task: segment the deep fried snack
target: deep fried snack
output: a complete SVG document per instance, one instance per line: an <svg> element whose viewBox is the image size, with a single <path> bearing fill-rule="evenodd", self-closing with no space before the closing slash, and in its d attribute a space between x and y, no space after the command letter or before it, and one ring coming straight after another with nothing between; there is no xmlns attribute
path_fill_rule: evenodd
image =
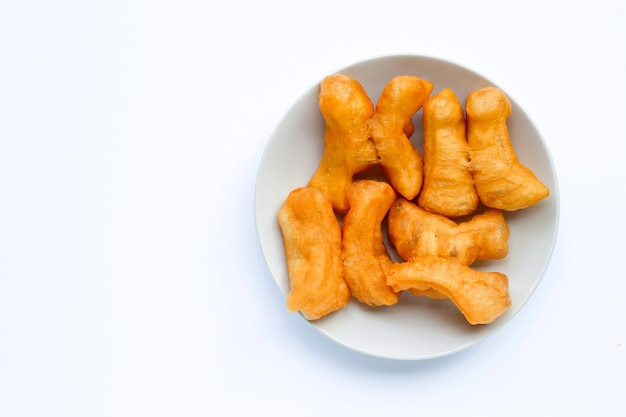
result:
<svg viewBox="0 0 626 417"><path fill-rule="evenodd" d="M410 288L409 291L412 295L419 297L427 297L433 299L446 299L447 297L443 294L432 288L422 289Z"/></svg>
<svg viewBox="0 0 626 417"><path fill-rule="evenodd" d="M351 184L354 175L378 164L378 158L375 145L368 132L367 122L373 114L374 110L373 104L360 83L348 76L338 74L326 77L320 84L319 107L325 122L324 148L320 164L308 184L326 193L330 198L334 209L339 213L345 214L349 207L346 195L346 189Z"/></svg>
<svg viewBox="0 0 626 417"><path fill-rule="evenodd" d="M344 280L341 253L341 230L329 199L323 192L310 187L304 187L293 190L286 199L278 214L278 221L282 231L287 262L290 290L286 302L287 309L292 312L300 311L307 320L316 320L333 311L341 309L349 302L350 292Z"/></svg>
<svg viewBox="0 0 626 417"><path fill-rule="evenodd" d="M508 285L508 277L504 274L496 272L486 272L478 271L460 263L457 259L430 256L419 258L406 262L393 264L390 270L387 283L397 291L414 289L419 290L434 290L450 299L459 309L471 325L487 324L492 322L509 308L511 303Z"/></svg>
<svg viewBox="0 0 626 417"><path fill-rule="evenodd" d="M535 175L530 169L520 163L511 142L507 125L507 119L511 113L512 109L511 103L503 92L495 87L487 87L473 92L468 95L466 104L467 122L467 136L470 149L471 168L477 192L482 202L487 206L512 211L532 206L549 195L549 190Z"/></svg>
<svg viewBox="0 0 626 417"><path fill-rule="evenodd" d="M418 200L418 204L427 211L450 217L455 217L469 215L475 211L480 201L474 187L472 175L470 171L469 148L466 138L466 126L463 108L453 91L445 87L441 92L428 98L425 103L422 110L422 117L424 133L424 178L422 188Z"/></svg>
<svg viewBox="0 0 626 417"><path fill-rule="evenodd" d="M353 296L358 300L371 306L394 305L398 300L398 294L386 284L386 278L387 272L392 263L384 244L381 226L389 208L396 198L396 194L393 188L385 182L369 180L361 180L352 184L348 189L347 195L350 208L343 220L342 227L343 238L342 245L342 254L345 280Z"/></svg>
<svg viewBox="0 0 626 417"><path fill-rule="evenodd" d="M389 239L400 256L406 261L427 256L438 256L446 258L455 258L463 265L471 265L475 260L502 259L508 254L508 242L510 231L501 210L497 209L487 209L481 214L474 215L470 220L459 223L440 215L427 212L414 203L400 197L392 205L388 214L388 231Z"/></svg>
<svg viewBox="0 0 626 417"><path fill-rule="evenodd" d="M414 128L411 118L421 107L432 91L433 87L432 83L414 76L398 76L389 81L382 93L377 103L375 112L369 123L370 132L375 143L383 172L397 192L409 200L417 196L422 186L423 174L423 159L421 154L413 145L409 139L413 132Z"/></svg>

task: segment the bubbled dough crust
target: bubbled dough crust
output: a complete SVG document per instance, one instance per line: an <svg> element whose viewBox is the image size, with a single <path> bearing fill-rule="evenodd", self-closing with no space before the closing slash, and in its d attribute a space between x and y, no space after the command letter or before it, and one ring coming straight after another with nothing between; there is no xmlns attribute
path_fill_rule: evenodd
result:
<svg viewBox="0 0 626 417"><path fill-rule="evenodd" d="M385 247L381 226L389 208L396 198L396 193L390 185L384 182L369 180L362 180L354 183L348 190L348 199L351 207L343 220L342 226L343 238L342 251L345 279L352 294L359 301L372 306L392 305L398 302L398 294L386 284L386 277L392 262Z"/></svg>
<svg viewBox="0 0 626 417"><path fill-rule="evenodd" d="M289 194L279 212L278 219L284 241L290 287L286 302L287 308L290 312L300 311L307 320L316 320L347 305L350 299L350 292L344 280L341 253L341 230L330 201L327 196L318 190L310 187L302 187L294 190Z"/></svg>
<svg viewBox="0 0 626 417"><path fill-rule="evenodd" d="M520 163L511 142L507 125L507 120L511 113L512 109L511 103L503 92L495 87L487 87L472 92L468 95L466 103L467 125L467 136L470 149L471 168L476 190L484 205L509 211L514 211L532 206L549 195L549 190L536 176L530 169Z"/></svg>
<svg viewBox="0 0 626 417"><path fill-rule="evenodd" d="M418 199L418 204L427 211L450 217L456 217L468 215L475 211L480 201L474 187L474 183L470 169L469 148L466 137L466 126L463 108L457 97L451 89L445 87L441 92L428 98L422 110L422 117L424 133L424 179L423 186Z"/></svg>
<svg viewBox="0 0 626 417"><path fill-rule="evenodd" d="M329 196L334 210L344 215L349 207L346 194L348 186L352 183L354 175L373 167L378 163L376 147L369 134L367 123L374 113L374 106L360 83L348 76L339 74L329 76L323 79L320 86L319 107L325 123L324 146L322 157L318 166L308 185L324 192Z"/></svg>

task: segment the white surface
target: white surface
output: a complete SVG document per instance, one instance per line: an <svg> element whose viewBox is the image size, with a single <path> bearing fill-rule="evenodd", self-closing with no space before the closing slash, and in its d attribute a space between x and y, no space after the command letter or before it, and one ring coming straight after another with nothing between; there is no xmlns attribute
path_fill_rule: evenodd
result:
<svg viewBox="0 0 626 417"><path fill-rule="evenodd" d="M501 260L472 264L475 269L500 272L507 275L512 306L489 326L470 326L452 303L419 299L406 294L393 307L371 308L354 300L340 311L309 323L337 342L356 351L382 358L399 359L430 359L447 355L468 348L507 324L525 304L539 283L549 263L554 247L559 215L559 193L554 166L543 139L522 108L510 97L513 111L507 122L512 143L521 162L530 168L551 191L550 196L531 208L505 214L510 233L508 256ZM255 218L261 249L269 270L284 295L290 291L283 238L277 220L277 213L292 189L306 186L320 162L323 150L324 124L319 108L319 84L308 90L290 109L271 135L261 161L255 188ZM390 80L398 75L415 75L428 80L434 84L433 94L439 93L442 88L451 88L464 106L468 93L495 84L476 73L451 62L418 55L393 55L366 60L337 71L355 78L362 86L374 104L378 102L380 94ZM412 120L416 130L411 139L415 147L423 152L422 112L418 111ZM387 242L388 252L394 257L393 247ZM396 254L395 261L402 261Z"/></svg>
<svg viewBox="0 0 626 417"><path fill-rule="evenodd" d="M318 2L301 3L261 2L116 1L2 2L0 12L0 416L108 416L293 415L310 416L423 414L428 415L527 415L541 413L600 415L626 415L626 310L623 260L625 151L626 39L624 2L616 1L527 2L506 7L500 2ZM261 154L273 129L299 95L328 73L363 59L394 53L416 53L443 57L477 70L506 89L538 125L553 154L561 193L561 213L558 240L550 266L530 302L505 328L464 352L440 359L412 363L372 358L338 346L295 315L285 314L282 296L263 262L254 227L254 185Z"/></svg>

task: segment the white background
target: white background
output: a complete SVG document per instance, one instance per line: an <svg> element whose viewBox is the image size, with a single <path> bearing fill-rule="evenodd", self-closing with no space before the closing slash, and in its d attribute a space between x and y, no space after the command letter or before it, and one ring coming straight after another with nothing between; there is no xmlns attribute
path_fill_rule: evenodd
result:
<svg viewBox="0 0 626 417"><path fill-rule="evenodd" d="M626 271L624 264L626 149L626 5L620 1L529 1L510 4L498 1L312 1L308 2L230 1L218 6L212 1L1 1L0 6L0 416L273 416L473 415L626 415ZM504 87L537 123L552 153L559 178L561 205L559 236L550 266L532 299L506 327L467 351L435 360L412 362L371 358L334 344L297 315L287 314L283 297L264 264L255 232L253 200L256 174L267 139L291 104L325 75L362 59L398 53L423 54L447 59L472 68Z"/></svg>

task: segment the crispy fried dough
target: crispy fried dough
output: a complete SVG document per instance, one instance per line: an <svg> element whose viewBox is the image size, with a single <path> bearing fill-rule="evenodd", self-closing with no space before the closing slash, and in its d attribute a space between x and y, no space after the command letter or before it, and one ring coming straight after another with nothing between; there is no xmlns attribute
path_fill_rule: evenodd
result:
<svg viewBox="0 0 626 417"><path fill-rule="evenodd" d="M428 290L434 290L450 299L459 309L470 324L487 324L492 322L509 308L511 304L507 276L497 272L480 272L460 263L457 259L430 256L419 258L406 262L393 264L389 273L387 283L397 291L414 289L419 291Z"/></svg>
<svg viewBox="0 0 626 417"><path fill-rule="evenodd" d="M535 175L530 169L520 163L511 142L507 125L507 119L511 113L512 109L511 103L503 92L495 87L488 87L472 92L468 95L466 104L467 122L467 136L470 149L471 169L476 189L479 196L484 205L509 211L526 208L535 204L549 195L549 190Z"/></svg>
<svg viewBox="0 0 626 417"><path fill-rule="evenodd" d="M424 132L424 181L418 200L418 204L427 211L450 217L455 217L468 215L474 212L478 206L479 199L474 187L472 175L470 171L469 148L466 138L466 126L463 108L453 91L445 87L441 92L428 98L425 103L422 110L422 117Z"/></svg>
<svg viewBox="0 0 626 417"><path fill-rule="evenodd" d="M389 239L400 256L406 260L413 260L417 258L428 256L438 256L446 258L456 258L462 265L471 265L475 260L496 259L503 259L508 254L508 240L510 231L501 211L497 209L487 209L481 214L474 215L470 220L458 224L447 217L428 212L412 202L400 197L392 205L388 214L388 229Z"/></svg>
<svg viewBox="0 0 626 417"><path fill-rule="evenodd" d="M432 288L424 289L409 288L409 292L413 295L418 297L422 296L427 297L433 299L446 299L447 297L443 294Z"/></svg>
<svg viewBox="0 0 626 417"><path fill-rule="evenodd" d="M278 220L283 236L289 277L290 289L286 302L287 309L292 312L300 311L307 320L316 320L329 313L342 308L349 302L350 292L344 280L341 253L341 230L330 201L324 193L312 187L304 187L293 190L286 199L278 214Z"/></svg>
<svg viewBox="0 0 626 417"><path fill-rule="evenodd" d="M342 246L342 254L345 280L353 296L358 300L371 306L394 305L398 300L398 293L392 290L386 283L387 272L392 263L384 244L381 226L389 208L396 198L396 193L390 185L384 182L369 180L361 180L352 184L347 193L350 209L343 219L342 228L343 239Z"/></svg>
<svg viewBox="0 0 626 417"><path fill-rule="evenodd" d="M324 149L319 166L307 185L316 188L326 193L330 198L334 209L339 213L345 214L349 207L346 195L346 189L351 184L354 175L376 165L378 158L375 145L370 137L367 126L367 122L373 114L374 110L373 104L360 83L348 76L338 74L326 77L320 84L319 107L325 122Z"/></svg>
<svg viewBox="0 0 626 417"><path fill-rule="evenodd" d="M375 112L369 123L369 128L380 159L380 166L391 184L398 193L410 200L417 196L422 186L423 172L423 161L421 153L414 147L409 138L413 132L414 128L411 118L421 107L432 91L433 87L432 83L414 76L398 76L389 81L382 93L377 103Z"/></svg>

